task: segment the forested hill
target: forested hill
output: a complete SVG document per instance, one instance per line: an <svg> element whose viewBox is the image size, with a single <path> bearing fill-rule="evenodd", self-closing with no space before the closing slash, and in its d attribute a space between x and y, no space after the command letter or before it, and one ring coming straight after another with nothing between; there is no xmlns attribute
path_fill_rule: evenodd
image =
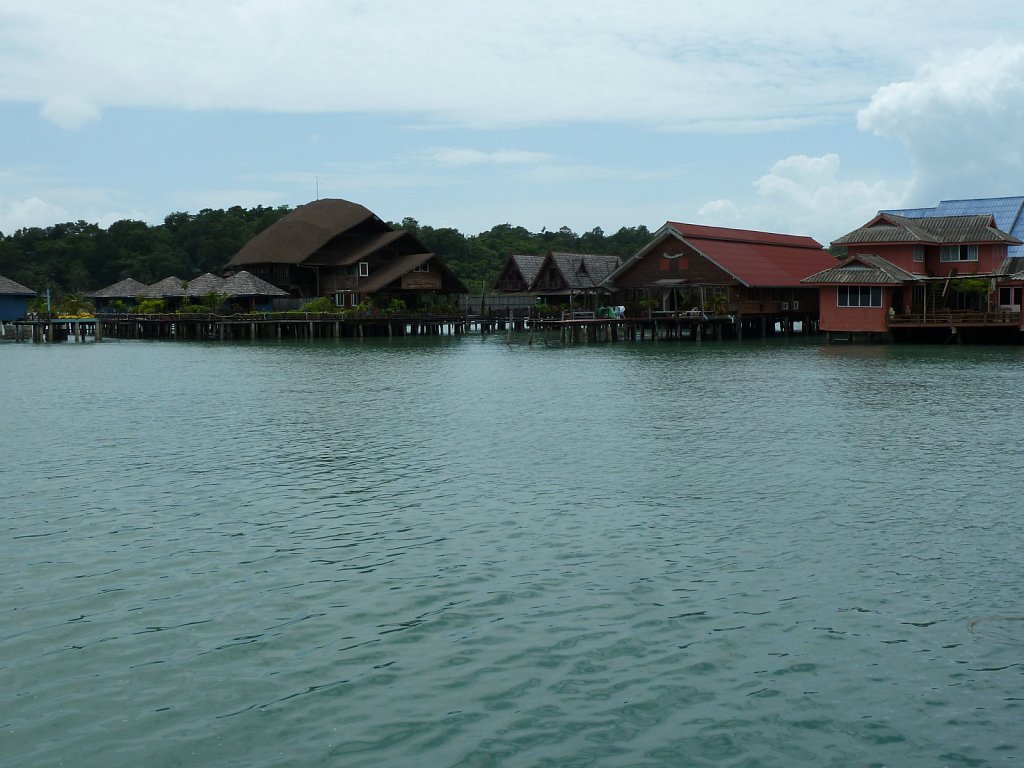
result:
<svg viewBox="0 0 1024 768"><path fill-rule="evenodd" d="M105 229L82 221L19 230L12 235L0 234L0 274L41 293L49 287L55 295L85 294L129 277L148 284L172 275L187 280L207 272L218 273L245 242L292 210L288 206L244 208L237 206L224 210L205 209L196 214L172 213L159 226L129 219L116 222ZM599 227L580 235L565 227L555 231L529 232L525 227L502 224L476 235L466 235L453 228L434 228L407 217L390 225L415 232L429 250L438 254L473 291L489 288L509 254L519 253L543 254L550 250L630 256L650 241L650 233L646 226L623 228L608 236Z"/></svg>

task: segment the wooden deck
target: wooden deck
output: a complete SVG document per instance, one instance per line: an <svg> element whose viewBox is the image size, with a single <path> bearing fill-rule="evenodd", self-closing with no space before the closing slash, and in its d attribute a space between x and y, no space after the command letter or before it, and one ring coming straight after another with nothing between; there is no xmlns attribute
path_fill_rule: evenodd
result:
<svg viewBox="0 0 1024 768"><path fill-rule="evenodd" d="M932 327L973 327L977 328L988 327L1021 327L1022 317L1021 312L999 311L984 312L964 311L948 311L942 310L937 312L902 315L898 315L889 319L889 324L891 328L902 327L906 328L913 327L925 328Z"/></svg>

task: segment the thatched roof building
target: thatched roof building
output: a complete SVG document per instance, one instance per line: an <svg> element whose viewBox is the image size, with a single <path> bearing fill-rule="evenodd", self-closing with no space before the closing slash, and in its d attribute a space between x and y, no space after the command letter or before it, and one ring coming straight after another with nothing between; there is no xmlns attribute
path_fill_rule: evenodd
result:
<svg viewBox="0 0 1024 768"><path fill-rule="evenodd" d="M218 291L232 297L281 297L288 296L287 292L262 279L255 276L246 270L242 270L227 278Z"/></svg>
<svg viewBox="0 0 1024 768"><path fill-rule="evenodd" d="M127 278L112 285L89 294L89 298L114 300L115 299L129 299L133 300L142 295L148 290L148 286L132 278Z"/></svg>
<svg viewBox="0 0 1024 768"><path fill-rule="evenodd" d="M276 286L290 295L303 298L330 296L338 303L355 305L371 296L380 303L400 298L409 306L430 303L432 295L466 293L466 287L435 254L429 252L413 233L395 230L363 206L346 200L324 199L300 206L248 242L229 262L228 269L246 268L255 276Z"/></svg>
<svg viewBox="0 0 1024 768"><path fill-rule="evenodd" d="M185 296L188 298L201 298L206 296L212 292L223 293L225 292L221 289L226 279L208 272L189 281L185 289Z"/></svg>
<svg viewBox="0 0 1024 768"><path fill-rule="evenodd" d="M168 299L179 299L185 296L185 283L177 277L172 276L159 281L147 287L142 295L147 298Z"/></svg>
<svg viewBox="0 0 1024 768"><path fill-rule="evenodd" d="M531 289L545 259L544 255L520 254L513 254L508 257L494 285L495 290L505 292L527 292Z"/></svg>

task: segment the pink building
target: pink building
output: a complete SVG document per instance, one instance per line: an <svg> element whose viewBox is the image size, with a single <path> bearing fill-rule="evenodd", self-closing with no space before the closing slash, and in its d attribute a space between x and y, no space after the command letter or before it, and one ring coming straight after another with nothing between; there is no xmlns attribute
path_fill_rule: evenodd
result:
<svg viewBox="0 0 1024 768"><path fill-rule="evenodd" d="M881 334L891 338L924 339L961 333L978 337L981 329L1021 332L1021 291L1024 279L1024 259L1009 257L1008 247L1022 242L998 228L992 214L911 218L882 212L863 226L835 240L832 245L846 247L847 257L838 263L801 280L803 284L819 288L820 329L829 334Z"/></svg>

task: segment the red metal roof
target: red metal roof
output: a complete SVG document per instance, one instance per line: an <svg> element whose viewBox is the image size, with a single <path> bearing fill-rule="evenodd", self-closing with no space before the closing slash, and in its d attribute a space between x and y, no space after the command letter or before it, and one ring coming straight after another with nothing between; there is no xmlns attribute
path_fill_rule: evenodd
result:
<svg viewBox="0 0 1024 768"><path fill-rule="evenodd" d="M667 226L694 248L746 285L771 287L798 285L802 279L835 265L837 260L811 237L667 222Z"/></svg>

